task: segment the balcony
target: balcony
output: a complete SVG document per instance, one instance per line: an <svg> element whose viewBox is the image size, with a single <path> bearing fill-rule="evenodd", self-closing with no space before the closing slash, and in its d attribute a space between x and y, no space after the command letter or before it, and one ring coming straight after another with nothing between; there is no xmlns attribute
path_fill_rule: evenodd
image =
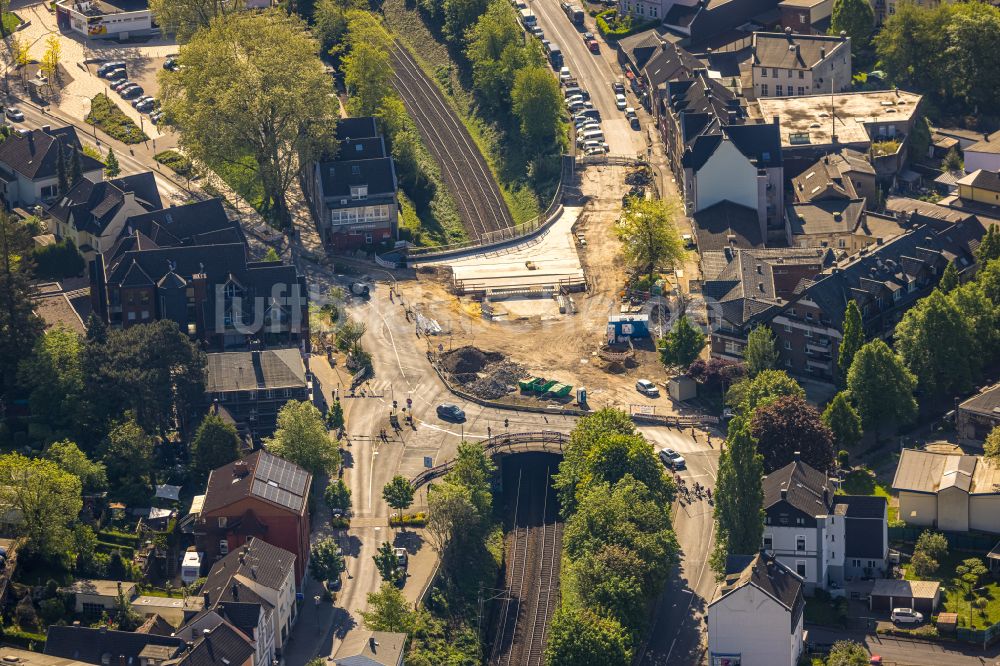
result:
<svg viewBox="0 0 1000 666"><path fill-rule="evenodd" d="M832 350L832 346L830 342L815 341L811 339L807 341L805 346L807 354L812 355L829 358Z"/></svg>

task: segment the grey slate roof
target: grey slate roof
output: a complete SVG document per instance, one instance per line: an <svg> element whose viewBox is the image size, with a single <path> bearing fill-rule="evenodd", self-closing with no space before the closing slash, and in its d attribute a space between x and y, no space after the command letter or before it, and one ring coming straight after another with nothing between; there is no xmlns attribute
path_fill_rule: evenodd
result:
<svg viewBox="0 0 1000 666"><path fill-rule="evenodd" d="M727 247L746 249L764 247L757 210L725 200L717 203L694 214L694 228L699 250L702 252L719 251Z"/></svg>
<svg viewBox="0 0 1000 666"><path fill-rule="evenodd" d="M50 215L63 222L71 221L76 229L99 236L104 233L107 226L117 214L124 203L126 193L131 192L138 203L148 210L159 209L162 205L152 172L146 172L106 181L93 182L86 178L82 179L49 209Z"/></svg>
<svg viewBox="0 0 1000 666"><path fill-rule="evenodd" d="M978 394L961 403L959 409L977 413L995 418L1000 418L1000 383L983 390Z"/></svg>
<svg viewBox="0 0 1000 666"><path fill-rule="evenodd" d="M377 136L376 137L356 138L345 139L339 142L339 149L337 155L337 160L362 160L388 157L386 150L383 137Z"/></svg>
<svg viewBox="0 0 1000 666"><path fill-rule="evenodd" d="M846 41L837 36L814 35L756 32L753 35L751 48L753 64L762 66L789 69L810 69L832 54L835 49L842 44L846 45Z"/></svg>
<svg viewBox="0 0 1000 666"><path fill-rule="evenodd" d="M372 632L365 641L363 646L352 654L340 655L346 650L340 650L334 660L335 666L397 666L403 654L406 641L406 634L389 632ZM347 644L347 648L355 647Z"/></svg>
<svg viewBox="0 0 1000 666"><path fill-rule="evenodd" d="M748 585L752 585L771 597L790 612L790 631L796 627L804 608L803 586L802 579L775 558L761 551L752 559L742 571L726 576L724 583L720 586L710 606L717 604L730 594Z"/></svg>
<svg viewBox="0 0 1000 666"><path fill-rule="evenodd" d="M185 642L180 638L89 627L52 625L48 629L44 652L48 655L71 659L101 666L104 655L109 656L111 664L118 664L121 657L127 664L137 664L139 655L147 646L160 646L168 648L174 657L185 649Z"/></svg>
<svg viewBox="0 0 1000 666"><path fill-rule="evenodd" d="M57 176L58 147L55 142L60 141L68 148L83 150L74 127L50 128L47 132L40 129L28 130L26 137L14 132L0 144L0 162L30 180L51 178ZM81 152L80 159L81 169L84 173L103 168L101 163Z"/></svg>
<svg viewBox="0 0 1000 666"><path fill-rule="evenodd" d="M394 163L391 157L384 158L323 162L318 165L322 187L322 195L332 208L340 207L342 200L347 199L345 206L359 206L366 202L351 201L351 186L367 185L369 203L378 197L393 199L396 191L396 179Z"/></svg>
<svg viewBox="0 0 1000 666"><path fill-rule="evenodd" d="M213 565L201 592L209 595L208 601L213 604L223 595L225 590L230 587L234 577L253 581L257 584L270 589L278 590L293 571L295 557L292 553L251 536L245 545L234 550Z"/></svg>
<svg viewBox="0 0 1000 666"><path fill-rule="evenodd" d="M197 638L194 647L175 663L179 666L236 666L244 664L255 654L254 645L239 631L231 625L224 621L222 623Z"/></svg>
<svg viewBox="0 0 1000 666"><path fill-rule="evenodd" d="M763 483L764 495L764 509L766 510L783 501L781 495L782 488L787 490L785 502L809 516L829 515L834 504L834 491L825 474L800 461L794 461L764 477ZM827 492L824 500L824 488Z"/></svg>
<svg viewBox="0 0 1000 666"><path fill-rule="evenodd" d="M347 139L357 139L377 137L378 133L375 118L369 116L367 117L360 117L344 118L338 119L335 132L336 140L343 141Z"/></svg>
<svg viewBox="0 0 1000 666"><path fill-rule="evenodd" d="M129 217L123 230L123 236L141 233L158 246L165 247L169 246L243 242L245 237L238 222L229 219L219 197L153 211L145 214Z"/></svg>
<svg viewBox="0 0 1000 666"><path fill-rule="evenodd" d="M982 189L996 193L1000 193L1000 173L988 171L983 169L979 169L955 182L957 184L970 186L978 189Z"/></svg>
<svg viewBox="0 0 1000 666"><path fill-rule="evenodd" d="M305 367L298 348L287 348L242 352L228 352L208 353L207 358L207 374L206 393L220 393L266 389L301 388L306 387Z"/></svg>
<svg viewBox="0 0 1000 666"><path fill-rule="evenodd" d="M837 495L834 499L834 514L845 518L845 557L861 559L881 559L885 557L887 549L884 532L887 506L886 498L877 496Z"/></svg>
<svg viewBox="0 0 1000 666"><path fill-rule="evenodd" d="M864 213L864 199L828 199L804 203L792 204L786 207L786 216L789 222L792 235L804 235L854 232L861 224Z"/></svg>

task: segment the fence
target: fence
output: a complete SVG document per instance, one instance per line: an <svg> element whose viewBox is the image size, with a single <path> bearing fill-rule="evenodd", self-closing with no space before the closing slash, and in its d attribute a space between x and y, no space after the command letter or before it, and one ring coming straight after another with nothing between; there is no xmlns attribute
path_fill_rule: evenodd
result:
<svg viewBox="0 0 1000 666"><path fill-rule="evenodd" d="M498 435L492 436L484 442L483 448L488 455L497 455L505 452L526 451L549 451L562 454L563 446L568 440L568 436L562 433L553 431L538 431ZM425 470L411 480L411 485L418 488L427 483L446 474L453 465L454 461L449 461Z"/></svg>
<svg viewBox="0 0 1000 666"><path fill-rule="evenodd" d="M571 155L563 155L560 179L549 205L542 214L524 223L503 229L484 233L479 239L441 246L421 247L412 247L407 249L407 262L412 263L428 260L443 258L459 252L479 248L484 248L528 237L548 227L558 218L562 211L562 200L565 183L573 178L575 167L575 158Z"/></svg>
<svg viewBox="0 0 1000 666"><path fill-rule="evenodd" d="M579 162L584 165L601 165L624 166L649 166L649 161L637 156L632 157L625 155L595 154L580 158Z"/></svg>

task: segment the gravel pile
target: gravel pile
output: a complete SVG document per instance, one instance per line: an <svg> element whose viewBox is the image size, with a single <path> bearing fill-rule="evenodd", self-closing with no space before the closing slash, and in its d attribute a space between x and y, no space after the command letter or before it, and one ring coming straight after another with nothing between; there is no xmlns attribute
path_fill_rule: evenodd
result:
<svg viewBox="0 0 1000 666"><path fill-rule="evenodd" d="M503 355L495 352L484 352L472 346L464 346L445 353L441 358L441 364L444 369L453 375L480 372L488 364L503 360Z"/></svg>
<svg viewBox="0 0 1000 666"><path fill-rule="evenodd" d="M526 369L519 364L508 360L501 360L485 367L476 380L464 385L464 388L478 397L485 399L496 399L507 395L510 386L516 386L518 381L524 378L527 374Z"/></svg>

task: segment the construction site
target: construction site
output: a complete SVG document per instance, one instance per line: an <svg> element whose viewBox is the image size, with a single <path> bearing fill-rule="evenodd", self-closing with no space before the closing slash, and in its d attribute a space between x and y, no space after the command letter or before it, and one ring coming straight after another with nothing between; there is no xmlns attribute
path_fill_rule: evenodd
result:
<svg viewBox="0 0 1000 666"><path fill-rule="evenodd" d="M492 250L421 261L416 266L417 279L399 285L443 377L455 389L484 400L500 401L521 406L534 405L557 406L575 402L582 387L592 407L650 402L635 391L635 380L642 378L663 385L668 377L656 350L655 340L669 329L678 310L698 313L698 299L680 298L689 292L688 278L696 269L685 266L659 282L653 293L630 295L624 290L629 276L616 232L624 195L636 194L635 175L641 168L608 164L577 170L577 181L567 191L561 214L548 228L531 239Z"/></svg>

